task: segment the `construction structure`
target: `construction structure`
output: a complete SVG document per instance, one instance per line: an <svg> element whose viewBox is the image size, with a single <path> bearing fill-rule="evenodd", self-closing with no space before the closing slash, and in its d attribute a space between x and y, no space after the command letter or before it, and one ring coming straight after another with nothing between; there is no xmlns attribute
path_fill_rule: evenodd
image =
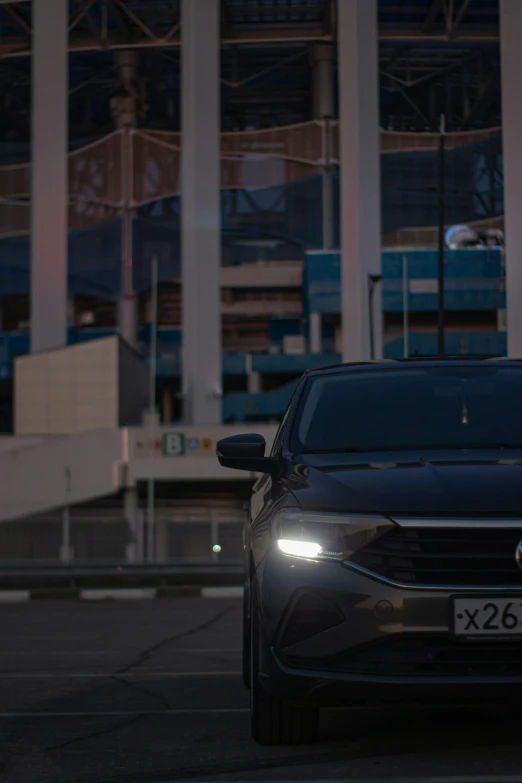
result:
<svg viewBox="0 0 522 783"><path fill-rule="evenodd" d="M445 180L443 227L462 224L486 240L466 249L445 250L446 353L522 355L522 222L516 217L522 198L521 110L518 96L522 3L511 0L271 0L0 0L0 425L2 454L8 471L26 459L47 461L46 450L59 449L56 485L46 500L5 498L6 520L40 512L51 513L62 493L72 446L82 451L81 438L90 438L95 449L102 430L112 432L110 468L96 490L67 489L68 504L105 496L109 483L134 531L142 480L201 481L198 491L207 492L210 508L225 470L187 461L190 451L206 453L222 429L253 421L271 435L299 376L306 368L334 361L436 353L438 252L441 196L438 170L441 120L444 116ZM77 370L90 342L98 380L79 391ZM147 362L156 366L155 414L144 400ZM162 459L144 459L135 473L129 445L134 439ZM135 367L135 392L122 393L122 380ZM101 377L115 391L102 412ZM233 509L241 508L244 486L229 491ZM175 437L182 435L183 453L167 455ZM159 285L153 286L153 258L158 262ZM53 383L53 368L60 368L62 383ZM46 399L35 397L34 388L46 388Z"/></svg>

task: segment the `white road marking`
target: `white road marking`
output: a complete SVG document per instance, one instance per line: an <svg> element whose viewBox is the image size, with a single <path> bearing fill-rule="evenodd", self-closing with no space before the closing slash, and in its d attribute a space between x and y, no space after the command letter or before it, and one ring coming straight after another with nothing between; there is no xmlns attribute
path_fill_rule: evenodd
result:
<svg viewBox="0 0 522 783"><path fill-rule="evenodd" d="M92 657L94 656L129 655L129 649L121 649L119 650L38 650L4 651L0 650L0 659L4 657L34 657L39 659L47 656L66 657L75 656ZM179 648L174 650L175 654L184 653L190 654L213 653L242 653L241 647L235 648ZM134 651L139 654L139 648Z"/></svg>
<svg viewBox="0 0 522 783"><path fill-rule="evenodd" d="M126 588L106 589L91 588L80 590L79 595L80 599L85 600L123 600L128 599L132 600L141 599L150 599L155 598L157 593L156 588Z"/></svg>
<svg viewBox="0 0 522 783"><path fill-rule="evenodd" d="M26 636L22 635L18 636L17 641L22 643L46 641L61 642L73 641L77 643L91 641L100 642L104 641L102 636L82 636L81 634L67 635L54 634L52 635L30 635ZM2 626L5 626L4 621L2 617Z"/></svg>
<svg viewBox="0 0 522 783"><path fill-rule="evenodd" d="M141 679L174 678L223 677L239 677L242 672L236 671L228 671L174 672L131 672L115 672L111 673L91 672L80 673L76 672L56 673L34 672L36 673L0 673L0 680L19 679L40 679L44 680L75 679L92 679L96 678L100 679L104 678Z"/></svg>
<svg viewBox="0 0 522 783"><path fill-rule="evenodd" d="M18 603L22 602L29 601L30 597L30 590L7 590L5 591L0 591L0 603Z"/></svg>
<svg viewBox="0 0 522 783"><path fill-rule="evenodd" d="M65 650L44 650L38 649L36 650L8 651L0 651L0 659L6 657L34 657L39 659L43 657L50 656L64 657L75 656L91 657L96 656L121 655L129 655L129 649L125 650L73 650L69 651ZM137 647L134 652L139 655L139 650Z"/></svg>
<svg viewBox="0 0 522 783"><path fill-rule="evenodd" d="M243 587L239 586L234 587L214 587L202 588L201 593L201 598L241 598L244 592Z"/></svg>
<svg viewBox="0 0 522 783"><path fill-rule="evenodd" d="M249 708L222 708L196 709L176 709L151 711L147 710L141 711L99 711L67 712L0 712L0 718L8 719L17 718L48 718L91 717L103 717L105 716L112 717L142 715L186 715L195 714L199 715L206 714L244 714L249 712Z"/></svg>
<svg viewBox="0 0 522 783"><path fill-rule="evenodd" d="M337 779L337 783L522 783L522 776L518 775L499 775L494 774L486 776L467 776L453 777L449 776L445 777L412 777L404 776L400 778L377 778L345 777ZM310 783L310 779L305 780L300 780L296 778L275 780L271 783ZM332 778L328 779L314 779L314 783L332 783ZM175 781L167 781L164 783L175 783ZM202 783L211 783L211 781L202 781ZM246 783L239 780L236 783Z"/></svg>

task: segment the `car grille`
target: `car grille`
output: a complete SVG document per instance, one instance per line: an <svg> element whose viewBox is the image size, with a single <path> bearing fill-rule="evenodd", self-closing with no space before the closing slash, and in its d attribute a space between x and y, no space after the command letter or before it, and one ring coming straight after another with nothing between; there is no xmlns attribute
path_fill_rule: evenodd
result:
<svg viewBox="0 0 522 783"><path fill-rule="evenodd" d="M450 676L522 676L522 642L518 640L461 640L448 635L435 635L431 637L413 638L407 635L400 635L381 640L331 658L318 661L294 656L286 658L288 665L301 668L365 675L384 676L388 675L419 676L443 675Z"/></svg>
<svg viewBox="0 0 522 783"><path fill-rule="evenodd" d="M350 558L351 562L395 582L440 586L490 586L494 585L522 587L522 573L517 564L515 556L517 546L522 539L522 528L504 528L491 526L487 528L481 527L471 528L397 527L367 545Z"/></svg>

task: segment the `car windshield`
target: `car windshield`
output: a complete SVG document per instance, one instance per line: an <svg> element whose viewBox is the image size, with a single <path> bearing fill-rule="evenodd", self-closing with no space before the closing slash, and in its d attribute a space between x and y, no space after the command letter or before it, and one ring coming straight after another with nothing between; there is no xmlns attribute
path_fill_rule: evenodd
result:
<svg viewBox="0 0 522 783"><path fill-rule="evenodd" d="M345 451L390 451L416 449L515 447L522 444L522 367L475 366L453 367L441 366L341 372L310 378L307 382L292 431L291 450L295 453Z"/></svg>

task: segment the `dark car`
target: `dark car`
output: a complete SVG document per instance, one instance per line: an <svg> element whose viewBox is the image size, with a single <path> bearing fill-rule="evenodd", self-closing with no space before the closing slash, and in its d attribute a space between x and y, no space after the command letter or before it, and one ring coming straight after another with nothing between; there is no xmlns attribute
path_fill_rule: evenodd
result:
<svg viewBox="0 0 522 783"><path fill-rule="evenodd" d="M251 691L251 723L253 738L263 744L311 742L316 736L320 706L370 702L508 699L519 695L522 682L522 361L502 360L422 361L363 363L308 372L301 381L277 433L270 456L265 456L265 441L260 435L232 436L217 444L221 465L262 473L254 488L245 532L244 679Z"/></svg>

